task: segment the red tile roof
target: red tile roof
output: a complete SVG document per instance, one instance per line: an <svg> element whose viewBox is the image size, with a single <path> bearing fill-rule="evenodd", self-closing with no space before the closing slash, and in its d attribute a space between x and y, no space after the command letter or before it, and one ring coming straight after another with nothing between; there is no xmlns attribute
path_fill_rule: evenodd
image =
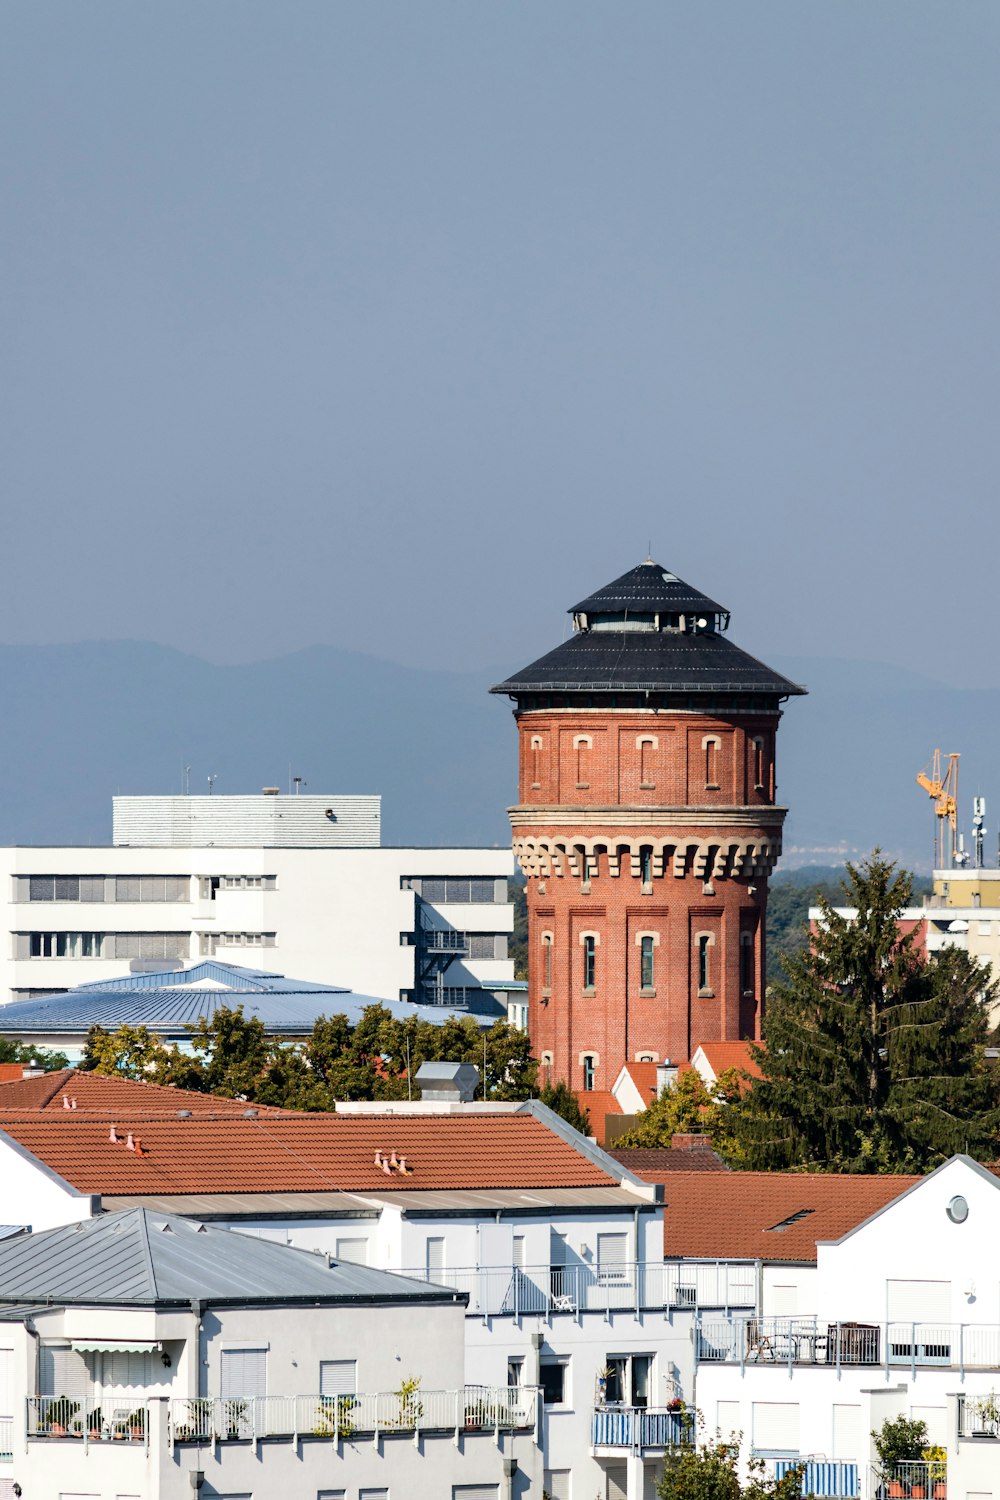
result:
<svg viewBox="0 0 1000 1500"><path fill-rule="evenodd" d="M629 1062L624 1065L627 1072L643 1098L648 1103L657 1098L657 1064L653 1062Z"/></svg>
<svg viewBox="0 0 1000 1500"><path fill-rule="evenodd" d="M24 1065L19 1063L4 1063L0 1065L0 1082L5 1082L17 1080L21 1080L23 1076L23 1069Z"/></svg>
<svg viewBox="0 0 1000 1500"><path fill-rule="evenodd" d="M110 1139L109 1116L59 1110L51 1113L0 1114L0 1129L81 1192L105 1196L153 1194L339 1191L360 1192L461 1189L606 1187L618 1181L533 1116L509 1114L460 1116L279 1114L254 1119L201 1113L187 1119L123 1110L114 1120L118 1135L139 1137L143 1156ZM375 1152L405 1157L410 1174L385 1173L375 1165Z"/></svg>
<svg viewBox="0 0 1000 1500"><path fill-rule="evenodd" d="M578 1092L577 1097L581 1109L586 1110L593 1135L597 1143L603 1146L606 1138L606 1119L607 1115L620 1116L623 1112L614 1095L609 1091L594 1091Z"/></svg>
<svg viewBox="0 0 1000 1500"><path fill-rule="evenodd" d="M161 1085L73 1069L65 1069L21 1080L19 1067L17 1081L5 1081L0 1074L0 1111L68 1111L63 1099L75 1104L77 1111L102 1111L131 1110L143 1113L173 1113L182 1108L200 1112L241 1114L250 1106L262 1113L285 1113L263 1105L248 1106L248 1102Z"/></svg>
<svg viewBox="0 0 1000 1500"><path fill-rule="evenodd" d="M745 1041L717 1041L701 1043L700 1050L717 1078L726 1070L735 1068L756 1078L762 1077L761 1071L750 1054L750 1043Z"/></svg>
<svg viewBox="0 0 1000 1500"><path fill-rule="evenodd" d="M709 1147L659 1148L618 1148L612 1145L608 1152L626 1168L650 1182L657 1183L671 1182L677 1172L728 1172L729 1168L718 1154Z"/></svg>
<svg viewBox="0 0 1000 1500"><path fill-rule="evenodd" d="M668 1259L680 1257L815 1262L817 1241L838 1239L922 1179L912 1176L739 1172L680 1172L668 1177L665 1197L664 1252ZM780 1231L774 1227L805 1210L810 1211ZM666 1180L639 1169L639 1174L653 1181Z"/></svg>

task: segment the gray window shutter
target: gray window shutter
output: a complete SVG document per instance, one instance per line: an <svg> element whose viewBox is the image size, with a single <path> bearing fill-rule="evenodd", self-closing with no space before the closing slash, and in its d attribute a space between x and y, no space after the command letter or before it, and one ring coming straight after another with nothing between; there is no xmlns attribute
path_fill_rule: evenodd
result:
<svg viewBox="0 0 1000 1500"><path fill-rule="evenodd" d="M221 1353L220 1394L223 1399L264 1397L266 1393L266 1365L267 1351L263 1347L242 1349L223 1349Z"/></svg>
<svg viewBox="0 0 1000 1500"><path fill-rule="evenodd" d="M320 1395L326 1397L355 1395L357 1391L357 1362L353 1360L328 1360L320 1362Z"/></svg>
<svg viewBox="0 0 1000 1500"><path fill-rule="evenodd" d="M52 1347L43 1344L39 1351L39 1374L40 1394L48 1396L64 1395L78 1401L84 1399L90 1392L90 1378L85 1359L80 1353L68 1347Z"/></svg>

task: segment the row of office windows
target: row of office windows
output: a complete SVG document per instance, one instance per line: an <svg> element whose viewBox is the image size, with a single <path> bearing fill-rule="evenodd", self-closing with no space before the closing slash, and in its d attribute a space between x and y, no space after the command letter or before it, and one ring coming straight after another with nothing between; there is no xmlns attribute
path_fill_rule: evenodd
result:
<svg viewBox="0 0 1000 1500"><path fill-rule="evenodd" d="M639 960L639 985L641 991L651 992L655 990L657 937L646 933L638 938ZM696 938L697 987L700 994L712 994L712 965L711 952L714 945L714 934L700 933ZM582 989L592 991L596 989L598 940L596 934L584 933L580 937ZM748 932L740 935L740 988L746 996L754 992L754 936ZM552 993L554 935L547 932L541 934L542 960L542 991Z"/></svg>
<svg viewBox="0 0 1000 1500"><path fill-rule="evenodd" d="M13 933L13 959L94 959L113 960L158 959L181 960L190 957L191 932L141 932L123 933L55 931ZM233 932L200 934L200 954L213 955L219 948L272 947L276 945L276 934L272 932Z"/></svg>
<svg viewBox="0 0 1000 1500"><path fill-rule="evenodd" d="M13 897L16 902L151 903L188 902L191 898L191 875L136 875L114 876L93 874L89 875L45 875L15 876ZM254 890L276 890L276 875L221 875L199 877L199 892L201 899L215 899L217 891Z"/></svg>
<svg viewBox="0 0 1000 1500"><path fill-rule="evenodd" d="M401 878L401 889L412 891L428 902L439 904L507 904L509 900L506 877L407 877Z"/></svg>

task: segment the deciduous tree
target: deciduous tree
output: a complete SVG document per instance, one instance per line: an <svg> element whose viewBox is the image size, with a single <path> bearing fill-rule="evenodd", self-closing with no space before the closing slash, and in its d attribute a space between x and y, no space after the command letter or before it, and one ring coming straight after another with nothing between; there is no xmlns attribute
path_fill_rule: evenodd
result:
<svg viewBox="0 0 1000 1500"><path fill-rule="evenodd" d="M853 914L841 915L825 900L808 950L787 962L787 980L770 991L764 1026L765 1048L753 1052L764 1077L727 1111L745 1165L763 1170L800 1166L847 1172L925 1171L957 1151L993 1155L997 1124L994 1071L984 1056L996 986L964 950L951 946L927 956L913 932L902 932L898 921L911 896L910 878L876 852L858 867L848 864L843 899Z"/></svg>

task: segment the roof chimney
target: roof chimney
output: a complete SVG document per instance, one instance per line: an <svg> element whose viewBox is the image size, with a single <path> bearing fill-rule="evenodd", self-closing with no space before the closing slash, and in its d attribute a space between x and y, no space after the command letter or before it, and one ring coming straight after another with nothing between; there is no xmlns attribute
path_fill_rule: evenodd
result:
<svg viewBox="0 0 1000 1500"><path fill-rule="evenodd" d="M465 1104L472 1101L480 1076L478 1068L471 1064L455 1062L424 1062L416 1072L415 1079L421 1090L422 1101L444 1101L456 1104Z"/></svg>
<svg viewBox="0 0 1000 1500"><path fill-rule="evenodd" d="M677 1083L679 1070L678 1065L667 1058L661 1063L657 1064L656 1071L656 1092L658 1097L666 1090L674 1087Z"/></svg>
<svg viewBox="0 0 1000 1500"><path fill-rule="evenodd" d="M687 1133L683 1134L675 1133L671 1139L671 1148L675 1150L684 1150L691 1151L696 1150L711 1149L711 1135L705 1134Z"/></svg>

